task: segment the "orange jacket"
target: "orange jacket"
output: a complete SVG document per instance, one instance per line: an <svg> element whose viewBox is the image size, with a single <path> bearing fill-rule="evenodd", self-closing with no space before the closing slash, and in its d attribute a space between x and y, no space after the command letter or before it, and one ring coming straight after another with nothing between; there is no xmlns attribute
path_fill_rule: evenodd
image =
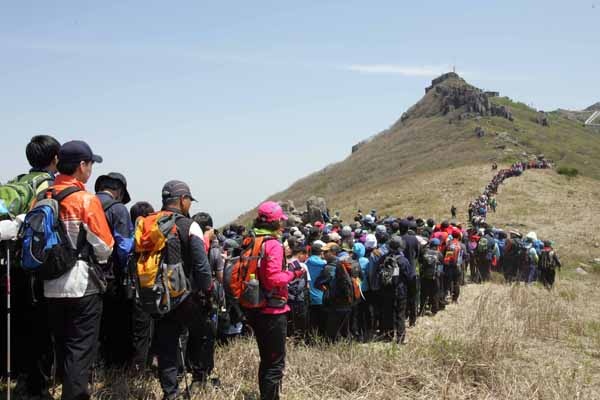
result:
<svg viewBox="0 0 600 400"><path fill-rule="evenodd" d="M58 175L52 187L58 194L67 187L78 186L81 190L65 198L61 203L59 217L65 228L72 245L75 249L80 228L86 230L86 240L90 244L98 264L105 264L112 253L114 241L111 231L108 225L104 211L100 201L94 194L85 191L85 187L83 183L68 175ZM87 260L79 260L71 270L56 279L44 282L44 292L46 297L56 298L69 297L76 298L99 292L99 288L89 274L89 266Z"/></svg>

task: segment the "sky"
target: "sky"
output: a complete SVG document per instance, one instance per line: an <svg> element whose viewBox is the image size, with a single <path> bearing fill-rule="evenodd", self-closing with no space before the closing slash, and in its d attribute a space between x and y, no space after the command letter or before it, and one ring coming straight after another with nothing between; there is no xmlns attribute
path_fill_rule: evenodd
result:
<svg viewBox="0 0 600 400"><path fill-rule="evenodd" d="M193 1L17 1L0 3L0 182L28 170L23 148L34 134L51 134L62 142L75 139L86 140L105 162L96 166L88 190L97 176L115 170L126 175L133 201L145 200L159 206L161 186L170 179L186 180L198 201L192 210L210 212L219 227L302 177L350 155L352 145L391 126L405 110L420 99L431 79L455 66L458 73L473 84L545 110L560 108L582 109L600 100L600 0L576 1L427 1L423 2L377 1L233 1L223 2Z"/></svg>

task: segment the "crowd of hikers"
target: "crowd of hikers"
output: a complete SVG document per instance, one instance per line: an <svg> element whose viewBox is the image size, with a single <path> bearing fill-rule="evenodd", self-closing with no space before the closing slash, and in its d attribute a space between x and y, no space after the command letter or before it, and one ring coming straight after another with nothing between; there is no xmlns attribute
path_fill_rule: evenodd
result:
<svg viewBox="0 0 600 400"><path fill-rule="evenodd" d="M438 313L450 303L459 301L461 286L469 282L480 283L489 280L493 271L503 275L507 282L541 282L550 289L560 261L549 240L540 241L535 233L506 232L489 225L484 218L503 179L519 175L528 164L520 163L499 172L469 209L469 224L450 219L436 223L432 218L379 216L376 209L365 215L359 210L353 220L344 222L338 212L332 218L326 209L318 219L299 222L287 217L279 203L268 201L261 204L250 228L234 224L219 232L209 213L188 214L194 199L189 185L176 179L165 183L160 192L163 207L155 211L149 202L137 202L127 209L130 199L125 176L115 172L100 176L94 181L95 194L85 191L95 163L104 161L82 140L60 144L51 136L35 136L27 146L26 156L33 169L0 187L0 239L2 246L1 259L12 279L4 281L2 290L13 298L2 296L2 310L8 309L13 339L10 348L3 347L3 361L9 350L13 368L2 372L19 377L20 392L31 398L50 398L50 388L62 382L62 400L89 399L95 370L119 367L130 376L156 372L166 399L190 398L207 386L221 386L213 371L216 342L226 344L238 335L254 335L260 352L259 385L261 399L278 399L285 365L286 338L307 343L344 340L406 343L406 324L413 327L419 317Z"/></svg>

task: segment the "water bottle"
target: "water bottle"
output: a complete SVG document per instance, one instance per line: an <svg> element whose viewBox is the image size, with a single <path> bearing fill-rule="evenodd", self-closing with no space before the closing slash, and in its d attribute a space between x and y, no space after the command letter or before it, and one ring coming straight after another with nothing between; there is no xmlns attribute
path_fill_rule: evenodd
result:
<svg viewBox="0 0 600 400"><path fill-rule="evenodd" d="M246 287L242 296L245 302L252 306L257 306L260 302L260 291L259 282L256 278L255 274L251 274L250 279L247 283Z"/></svg>

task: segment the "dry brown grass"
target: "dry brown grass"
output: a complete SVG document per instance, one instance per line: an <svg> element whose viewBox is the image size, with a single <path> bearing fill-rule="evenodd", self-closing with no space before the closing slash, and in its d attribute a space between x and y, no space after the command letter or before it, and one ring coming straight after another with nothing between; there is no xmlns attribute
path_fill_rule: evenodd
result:
<svg viewBox="0 0 600 400"><path fill-rule="evenodd" d="M591 275L580 279L560 279L552 292L539 287L512 286L495 284L469 285L464 290L459 304L450 306L436 316L419 319L417 326L408 331L408 345L342 343L332 346L320 344L310 347L288 343L287 367L283 388L283 399L555 399L600 399L600 310L593 304L599 304L598 278ZM218 349L216 356L216 373L224 384L220 390L209 389L197 395L195 399L248 399L257 395L258 352L253 339L245 338ZM105 385L98 385L94 399L160 399L160 388L154 378L127 381L125 373L118 371L104 377Z"/></svg>

